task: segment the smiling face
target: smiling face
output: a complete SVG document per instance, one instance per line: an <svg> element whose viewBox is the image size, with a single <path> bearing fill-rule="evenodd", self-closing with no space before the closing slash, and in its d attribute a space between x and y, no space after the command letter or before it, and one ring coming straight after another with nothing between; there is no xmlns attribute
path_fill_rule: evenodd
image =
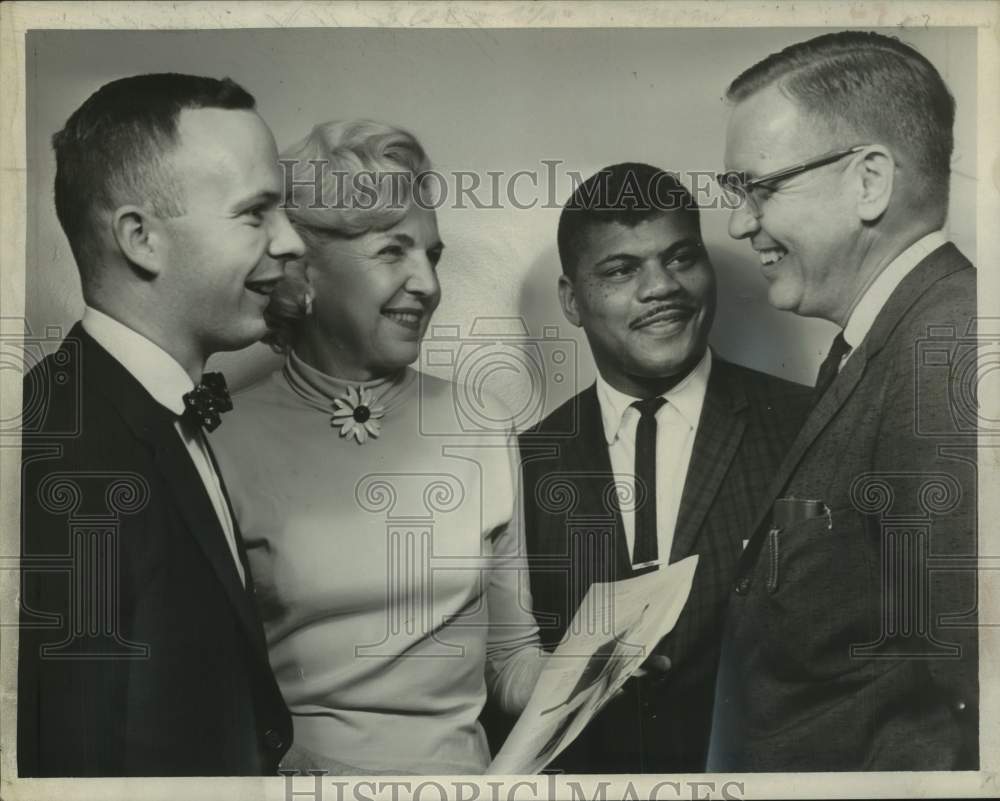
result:
<svg viewBox="0 0 1000 801"><path fill-rule="evenodd" d="M715 307L715 277L696 224L689 214L667 211L630 226L616 222L598 223L585 229L573 278L563 275L560 279L560 299L568 321L584 329L602 377L615 388L637 398L661 393L684 377L705 353Z"/></svg>
<svg viewBox="0 0 1000 801"><path fill-rule="evenodd" d="M440 300L440 287L435 270L443 249L434 211L414 206L400 222L385 230L375 230L350 238L318 232L307 256L306 275L315 293L312 315L305 320L296 348L300 356L326 372L351 380L366 380L389 374L417 360L419 343Z"/></svg>
<svg viewBox="0 0 1000 801"><path fill-rule="evenodd" d="M745 206L733 211L728 231L735 239L747 238L759 256L762 273L769 284L768 295L771 305L806 316L816 316L839 322L853 302L855 271L863 261L858 251L862 240L862 226L851 191L850 168L856 160L851 156L782 181L769 191L758 190L760 218L755 218ZM727 127L725 170L737 170L758 177L855 143L836 141L833 134L811 123L776 86L767 87L735 105Z"/></svg>
<svg viewBox="0 0 1000 801"><path fill-rule="evenodd" d="M167 269L157 279L161 312L170 319L170 335L189 342L192 348L205 357L216 351L241 348L261 338L266 330L263 313L268 301L267 292L281 274L281 261L304 253L304 245L279 206L281 183L274 140L264 121L253 111L208 108L183 110L178 121L179 145L170 157L182 200L183 215L160 219Z"/></svg>

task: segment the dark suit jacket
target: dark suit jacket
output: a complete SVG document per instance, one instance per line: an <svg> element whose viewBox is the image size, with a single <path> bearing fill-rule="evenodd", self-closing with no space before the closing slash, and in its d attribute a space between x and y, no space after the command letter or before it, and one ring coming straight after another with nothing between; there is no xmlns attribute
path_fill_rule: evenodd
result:
<svg viewBox="0 0 1000 801"><path fill-rule="evenodd" d="M22 489L22 574L18 704L18 767L20 776L223 775L273 774L291 739L291 721L268 664L266 646L249 589L243 589L212 504L173 423L175 419L114 359L77 325L58 351L25 375Z"/></svg>
<svg viewBox="0 0 1000 801"><path fill-rule="evenodd" d="M674 562L697 552L699 561L691 594L675 629L659 646L674 664L665 681L655 687L644 680L627 682L624 695L611 703L553 766L569 772L683 772L704 770L723 612L746 531L756 512L755 505L808 410L809 390L803 387L714 358L684 489L669 561ZM549 649L558 644L591 582L623 579L632 575L616 494L606 491L613 477L596 390L592 385L521 437L527 539L533 599L543 641Z"/></svg>
<svg viewBox="0 0 1000 801"><path fill-rule="evenodd" d="M743 557L729 608L709 764L711 770L790 771L975 769L978 764L978 702L976 612L976 427L974 327L976 278L973 266L949 243L928 256L897 287L871 329L811 413L766 496L762 514L745 536L755 532ZM772 500L781 497L821 500L831 512L770 531Z"/></svg>

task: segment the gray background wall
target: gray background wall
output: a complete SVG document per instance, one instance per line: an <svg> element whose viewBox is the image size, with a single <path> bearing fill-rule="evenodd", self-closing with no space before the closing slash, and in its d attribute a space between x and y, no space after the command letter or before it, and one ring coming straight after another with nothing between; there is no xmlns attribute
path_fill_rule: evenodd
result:
<svg viewBox="0 0 1000 801"><path fill-rule="evenodd" d="M385 29L248 30L191 32L33 31L27 38L28 228L27 232L26 313L31 330L70 325L82 311L78 277L52 205L53 160L48 139L91 92L109 80L137 72L178 71L234 78L253 93L281 148L306 134L315 122L367 116L407 127L424 143L438 171L489 171L546 170L541 160L557 158L555 201L562 202L572 187L567 170L587 175L606 164L627 160L647 161L671 170L713 172L721 167L726 108L721 98L726 84L745 67L773 51L823 31L800 29L389 30ZM541 346L542 353L565 349L571 361L535 387L521 370L492 372L486 386L504 396L524 424L528 417L546 412L593 379L594 369L582 335L564 321L554 295L558 264L554 241L559 208L461 209L448 202L439 212L439 224L447 249L439 270L444 296L433 325L455 327L466 340L477 317L523 318L531 338L553 333L571 344ZM731 241L726 232L727 211L707 209L703 214L704 235L719 275L720 303L712 343L725 358L810 384L832 336L830 324L775 311L766 304L765 284L747 243ZM975 29L885 29L917 47L937 65L957 99L958 113L948 233L967 255L975 257L976 59ZM278 359L258 344L239 353L219 355L212 360L239 386L275 368ZM500 365L511 350L494 339L465 341L465 353L491 353ZM542 391L541 406L528 398Z"/></svg>

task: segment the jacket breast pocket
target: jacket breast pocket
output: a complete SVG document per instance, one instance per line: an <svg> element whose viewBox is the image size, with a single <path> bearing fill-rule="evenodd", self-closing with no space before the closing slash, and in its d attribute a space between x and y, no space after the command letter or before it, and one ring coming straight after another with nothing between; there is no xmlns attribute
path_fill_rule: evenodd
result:
<svg viewBox="0 0 1000 801"><path fill-rule="evenodd" d="M866 519L851 508L831 510L830 515L812 518L783 528L773 527L769 533L758 567L757 580L764 584L765 614L773 646L784 653L789 665L823 665L822 671L835 675L852 669L847 662L850 645L869 641L879 620L879 587L878 554L871 551L877 541L868 535Z"/></svg>
<svg viewBox="0 0 1000 801"><path fill-rule="evenodd" d="M797 554L802 551L823 550L832 538L832 512L811 519L784 526L772 525L767 535L765 554L766 591L770 595L774 595L781 588L783 575L797 567ZM782 560L786 547L791 548L791 556L786 558L786 563L790 558L793 562L783 570ZM785 575L786 580L793 576Z"/></svg>

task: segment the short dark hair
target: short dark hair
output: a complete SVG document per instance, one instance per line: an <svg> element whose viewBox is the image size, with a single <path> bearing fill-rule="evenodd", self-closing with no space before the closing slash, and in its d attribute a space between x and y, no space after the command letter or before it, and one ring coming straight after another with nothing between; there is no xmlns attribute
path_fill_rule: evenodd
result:
<svg viewBox="0 0 1000 801"><path fill-rule="evenodd" d="M127 202L150 205L154 212L166 216L182 214L180 191L164 158L177 145L177 123L181 110L194 108L255 109L255 98L232 80L170 73L139 75L116 80L99 88L69 117L63 129L52 137L56 160L55 197L56 212L85 283L98 256L94 246L95 210L111 210Z"/></svg>
<svg viewBox="0 0 1000 801"><path fill-rule="evenodd" d="M617 223L630 227L663 213L680 212L689 215L700 232L699 210L691 194L673 174L644 163L627 162L604 167L577 186L565 204L560 216L557 235L558 250L563 272L570 277L575 276L580 244L586 229L597 224Z"/></svg>
<svg viewBox="0 0 1000 801"><path fill-rule="evenodd" d="M804 111L837 131L846 127L848 135L874 140L870 142L852 141L837 144L846 146L878 142L890 146L897 158L902 156L914 167L916 206L935 209L942 217L947 208L955 101L937 70L925 56L896 38L871 32L845 31L823 35L790 46L760 61L739 75L727 88L726 98L737 103L773 84Z"/></svg>

